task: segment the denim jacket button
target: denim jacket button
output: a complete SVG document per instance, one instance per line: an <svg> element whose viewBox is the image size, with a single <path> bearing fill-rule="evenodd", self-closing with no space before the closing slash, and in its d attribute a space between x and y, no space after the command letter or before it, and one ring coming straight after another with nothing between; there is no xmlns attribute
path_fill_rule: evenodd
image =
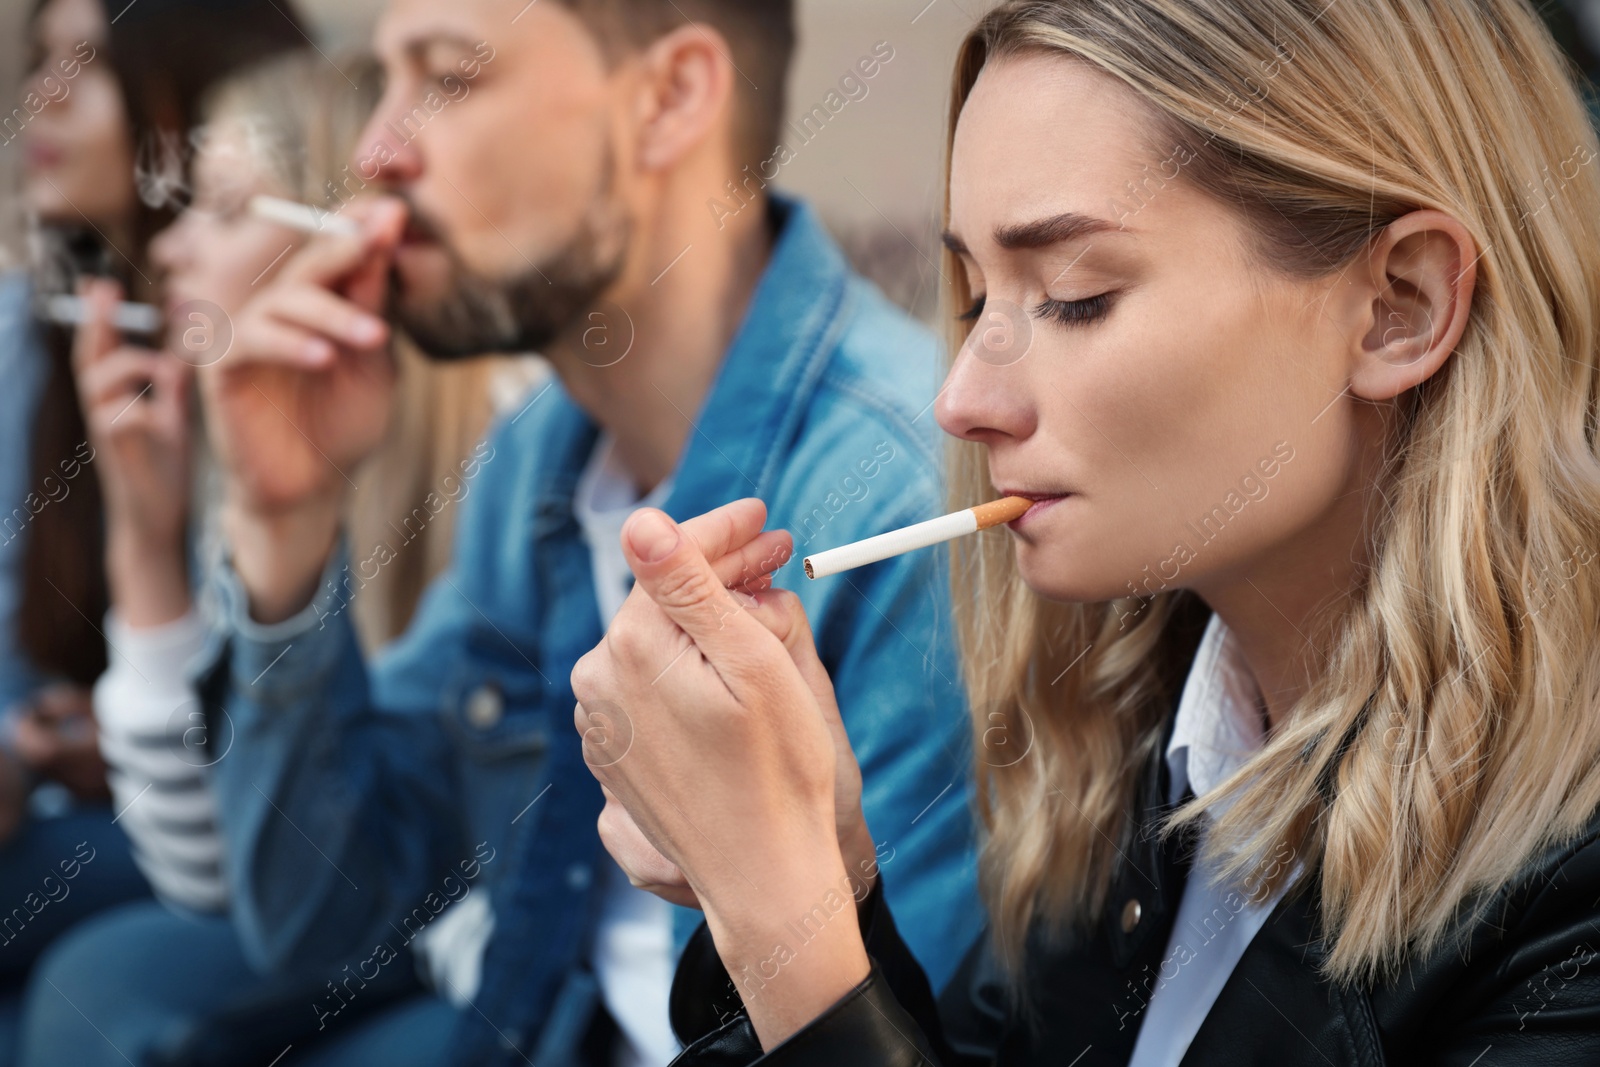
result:
<svg viewBox="0 0 1600 1067"><path fill-rule="evenodd" d="M1121 927L1124 933L1131 933L1138 924L1142 916L1142 906L1139 900L1131 897L1126 903L1121 913Z"/></svg>
<svg viewBox="0 0 1600 1067"><path fill-rule="evenodd" d="M575 891L581 891L589 885L591 878L591 872L588 866L581 864L575 864L568 868L566 877L569 887Z"/></svg>
<svg viewBox="0 0 1600 1067"><path fill-rule="evenodd" d="M487 731L498 725L503 716L503 699L498 689L491 685L485 684L474 690L468 698L465 710L466 717L470 724L480 730Z"/></svg>

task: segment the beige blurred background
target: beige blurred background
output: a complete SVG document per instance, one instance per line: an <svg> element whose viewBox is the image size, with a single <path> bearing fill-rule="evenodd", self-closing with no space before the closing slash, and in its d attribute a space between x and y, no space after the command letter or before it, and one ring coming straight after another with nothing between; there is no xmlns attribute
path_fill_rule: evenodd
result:
<svg viewBox="0 0 1600 1067"><path fill-rule="evenodd" d="M899 302L924 316L931 315L939 292L934 238L943 148L943 127L951 66L960 35L991 0L799 0L801 48L790 82L790 111L797 116L820 104L845 73L883 41L895 54L869 84L866 97L848 103L782 173L776 185L811 198L855 261ZM364 44L383 0L298 0L296 5L316 27L319 44L330 50ZM21 27L34 0L0 0L0 87L10 101L23 63ZM18 151L15 145L0 147L0 266L18 255L19 218L15 184Z"/></svg>

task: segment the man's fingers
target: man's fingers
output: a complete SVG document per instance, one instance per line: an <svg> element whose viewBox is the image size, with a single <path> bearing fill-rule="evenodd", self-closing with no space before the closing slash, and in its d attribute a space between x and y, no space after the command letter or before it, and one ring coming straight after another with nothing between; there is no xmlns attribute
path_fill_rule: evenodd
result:
<svg viewBox="0 0 1600 1067"><path fill-rule="evenodd" d="M303 370L323 370L330 366L337 356L337 347L324 336L266 315L254 317L241 329L239 339L230 358L216 365L225 371L253 364L276 364Z"/></svg>
<svg viewBox="0 0 1600 1067"><path fill-rule="evenodd" d="M319 334L351 348L365 350L375 348L388 339L390 329L383 319L325 289L313 286L297 286L282 288L266 311L282 324L301 328L313 334Z"/></svg>
<svg viewBox="0 0 1600 1067"><path fill-rule="evenodd" d="M660 509L641 508L629 517L622 534L622 548L638 584L672 622L694 640L706 657L725 666L745 657L762 639L770 639L770 634L744 614L743 607L728 590L695 539ZM740 548L739 534L756 515L764 520L764 508L753 510L742 501L701 517L712 521L700 525L708 541Z"/></svg>
<svg viewBox="0 0 1600 1067"><path fill-rule="evenodd" d="M293 256L285 265L280 275L280 280L333 288L358 275L369 275L378 270L385 274L405 227L406 211L403 203L390 197L359 205L351 205L344 214L362 224L362 233L355 235L319 235Z"/></svg>
<svg viewBox="0 0 1600 1067"><path fill-rule="evenodd" d="M407 222L408 210L405 202L396 196L363 196L347 204L339 213L343 217L359 223L367 237L377 240L388 240L398 244Z"/></svg>

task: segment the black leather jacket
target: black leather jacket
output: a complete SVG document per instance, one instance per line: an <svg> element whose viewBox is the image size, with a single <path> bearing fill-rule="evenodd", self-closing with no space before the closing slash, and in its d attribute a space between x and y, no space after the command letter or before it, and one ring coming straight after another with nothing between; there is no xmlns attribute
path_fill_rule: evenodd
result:
<svg viewBox="0 0 1600 1067"><path fill-rule="evenodd" d="M1319 979L1318 899L1314 883L1280 901L1241 957L1181 1062L1183 1067L1330 1067L1431 1064L1465 1067L1600 1065L1600 819L1598 812L1578 839L1539 856L1494 897L1488 920L1462 931L1464 939L1411 962L1398 980L1364 988L1341 988ZM1128 1063L1148 997L1166 960L1171 924L1183 887L1192 838L1161 847L1149 829L1165 809L1166 773L1163 744L1141 781L1138 828L1115 877L1104 921L1067 950L1032 944L1026 983L1033 1005L1030 1017L1013 1008L983 937L972 949L938 1002L895 928L879 887L861 904L860 917L873 969L866 981L765 1057L704 925L695 933L679 966L671 996L672 1025L687 1047L673 1067L920 1067L1032 1067L1119 1067Z"/></svg>

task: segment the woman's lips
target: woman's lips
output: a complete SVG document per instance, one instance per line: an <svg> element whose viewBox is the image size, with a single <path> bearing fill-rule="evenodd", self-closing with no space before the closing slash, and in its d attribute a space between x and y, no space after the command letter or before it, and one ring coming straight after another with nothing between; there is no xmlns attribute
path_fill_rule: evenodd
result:
<svg viewBox="0 0 1600 1067"><path fill-rule="evenodd" d="M1023 515L1007 524L1013 530L1019 529L1036 520L1043 513L1074 494L1068 493L1049 493L1011 489L1003 490L1004 496L1018 496L1033 500L1034 504Z"/></svg>
<svg viewBox="0 0 1600 1067"><path fill-rule="evenodd" d="M64 152L59 148L35 138L26 142L25 155L25 167L32 172L52 169L60 165L64 157Z"/></svg>

